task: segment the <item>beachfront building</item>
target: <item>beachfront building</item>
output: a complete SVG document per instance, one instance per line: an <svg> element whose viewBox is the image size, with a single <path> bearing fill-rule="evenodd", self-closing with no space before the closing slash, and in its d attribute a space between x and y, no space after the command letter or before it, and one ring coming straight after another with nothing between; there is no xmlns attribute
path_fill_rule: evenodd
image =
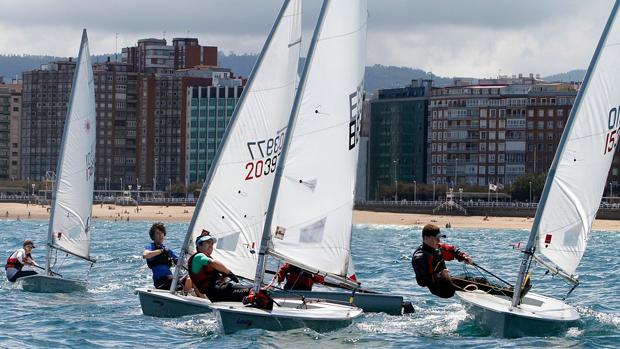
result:
<svg viewBox="0 0 620 349"><path fill-rule="evenodd" d="M9 179L9 165L10 143L10 121L11 99L11 92L9 88L4 85L0 85L0 179Z"/></svg>
<svg viewBox="0 0 620 349"><path fill-rule="evenodd" d="M8 149L8 170L7 179L14 180L20 179L20 154L21 132L22 97L22 84L21 80L15 80L10 84L4 85L0 84L0 99L9 97L8 103L9 105L9 137L7 151Z"/></svg>
<svg viewBox="0 0 620 349"><path fill-rule="evenodd" d="M233 80L228 85L208 86L190 86L187 90L188 99L186 128L187 132L186 137L185 186L195 182L200 183L204 182L226 128L231 118L236 104L243 90L240 80Z"/></svg>
<svg viewBox="0 0 620 349"><path fill-rule="evenodd" d="M217 67L217 47L211 46L200 46L197 38L174 38L172 46L168 45L165 39L148 38L139 40L137 46L122 48L122 62L134 66L136 71L140 73L148 73L171 74L176 70L189 68L201 65Z"/></svg>
<svg viewBox="0 0 620 349"><path fill-rule="evenodd" d="M455 85L433 90L429 109L431 161L430 181L437 184L446 184L456 188L464 185L485 187L491 184L501 187L509 184L526 173L542 173L548 171L567 117L577 92L577 85L565 83L546 83L530 73L529 77L506 77L473 81L456 81Z"/></svg>
<svg viewBox="0 0 620 349"><path fill-rule="evenodd" d="M426 180L427 166L427 125L431 84L431 80L414 80L409 86L402 88L379 90L375 99L371 101L370 125L367 186L369 199L383 199L381 188L392 187L392 193L398 183L422 183Z"/></svg>
<svg viewBox="0 0 620 349"><path fill-rule="evenodd" d="M75 63L71 60L51 63L42 65L39 69L23 72L22 109L21 136L21 173L22 179L30 181L42 181L56 170L56 164L64 127L64 122L72 84Z"/></svg>

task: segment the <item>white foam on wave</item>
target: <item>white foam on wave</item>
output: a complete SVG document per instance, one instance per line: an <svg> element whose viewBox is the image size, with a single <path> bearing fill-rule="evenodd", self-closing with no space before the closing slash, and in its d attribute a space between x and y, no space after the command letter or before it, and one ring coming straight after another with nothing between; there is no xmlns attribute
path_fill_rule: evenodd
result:
<svg viewBox="0 0 620 349"><path fill-rule="evenodd" d="M116 283L109 283L92 289L88 289L87 293L109 293L113 291L118 290L124 287L122 284Z"/></svg>
<svg viewBox="0 0 620 349"><path fill-rule="evenodd" d="M617 313L605 313L596 311L586 307L577 307L577 311L583 316L587 317L591 317L595 319L599 322L604 324L613 326L620 329L620 318Z"/></svg>
<svg viewBox="0 0 620 349"><path fill-rule="evenodd" d="M456 335L458 324L465 319L467 315L463 307L459 304L448 304L450 305L432 307L421 309L416 307L416 313L399 316L390 316L383 314L372 314L366 315L362 321L355 324L356 327L363 332L377 334L399 334L416 336L432 334L433 336L437 335L446 336Z"/></svg>
<svg viewBox="0 0 620 349"><path fill-rule="evenodd" d="M206 317L194 318L187 320L178 321L172 320L167 320L163 322L164 326L174 328L180 330L194 333L202 335L208 335L218 331L218 324L216 318L212 316Z"/></svg>

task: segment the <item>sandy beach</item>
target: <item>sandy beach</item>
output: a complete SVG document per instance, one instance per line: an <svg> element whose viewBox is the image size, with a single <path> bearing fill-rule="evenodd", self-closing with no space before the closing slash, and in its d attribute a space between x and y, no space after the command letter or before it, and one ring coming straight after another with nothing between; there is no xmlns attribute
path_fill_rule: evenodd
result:
<svg viewBox="0 0 620 349"><path fill-rule="evenodd" d="M514 228L531 229L532 218L512 217L497 217L467 216L457 216L397 213L362 211L354 211L353 220L355 224L387 224L396 225L419 226L429 223L434 223L444 228L448 222L454 228L484 228L503 229ZM137 220L142 221L189 222L193 213L194 206L140 206L138 212L134 206L104 205L93 205L93 216L97 219L116 221L130 221ZM31 219L40 220L45 220L49 218L48 206L32 205L17 203L0 203L0 219L21 220ZM620 231L620 220L595 220L594 225L594 230Z"/></svg>

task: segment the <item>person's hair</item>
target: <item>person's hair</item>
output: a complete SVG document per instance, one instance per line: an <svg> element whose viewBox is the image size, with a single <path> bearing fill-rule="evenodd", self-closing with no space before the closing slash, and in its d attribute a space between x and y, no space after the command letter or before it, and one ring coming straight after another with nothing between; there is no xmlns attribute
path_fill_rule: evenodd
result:
<svg viewBox="0 0 620 349"><path fill-rule="evenodd" d="M154 237L156 230L161 230L163 233L165 237L166 235L166 229L163 223L159 222L157 222L152 225L149 231L149 235L152 241L153 239L154 241Z"/></svg>
<svg viewBox="0 0 620 349"><path fill-rule="evenodd" d="M436 225L432 224L428 224L424 226L422 230L422 236L435 236L440 233L440 228Z"/></svg>

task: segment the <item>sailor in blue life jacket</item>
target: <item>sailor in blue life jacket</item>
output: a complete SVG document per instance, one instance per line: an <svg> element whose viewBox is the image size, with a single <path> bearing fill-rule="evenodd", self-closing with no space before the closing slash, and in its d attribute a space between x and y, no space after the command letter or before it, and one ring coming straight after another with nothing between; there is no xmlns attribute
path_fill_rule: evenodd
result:
<svg viewBox="0 0 620 349"><path fill-rule="evenodd" d="M23 248L17 250L10 255L6 262L5 267L8 281L13 282L17 281L19 278L27 276L35 275L38 273L32 270L22 270L26 266L33 266L41 268L32 257L31 253L35 247L32 240L25 240L23 243Z"/></svg>
<svg viewBox="0 0 620 349"><path fill-rule="evenodd" d="M149 230L149 236L153 242L146 246L142 256L146 261L148 267L152 270L154 287L158 289L163 289L170 290L173 279L173 274L170 268L178 262L178 257L173 251L165 246L164 242L166 234L166 229L163 223L154 223ZM187 290L191 289L191 281L186 277L179 279L178 286L178 290L184 289Z"/></svg>
<svg viewBox="0 0 620 349"><path fill-rule="evenodd" d="M416 275L416 280L419 286L428 287L431 293L442 298L449 298L453 296L456 290L461 289L470 284L469 281L458 278L451 277L444 261L455 260L469 264L473 264L472 258L466 253L451 245L446 244L442 244L440 239L446 237L446 235L441 234L439 226L428 224L422 228L422 238L423 242L414 252L412 256L412 266Z"/></svg>
<svg viewBox="0 0 620 349"><path fill-rule="evenodd" d="M201 235L196 238L196 253L190 257L188 264L189 274L194 286L197 296L207 298L213 302L224 301L242 301L244 297L248 294L250 287L238 284L239 280L233 272L221 262L212 257L214 246L218 239L213 236L210 236L208 231L204 231Z"/></svg>

